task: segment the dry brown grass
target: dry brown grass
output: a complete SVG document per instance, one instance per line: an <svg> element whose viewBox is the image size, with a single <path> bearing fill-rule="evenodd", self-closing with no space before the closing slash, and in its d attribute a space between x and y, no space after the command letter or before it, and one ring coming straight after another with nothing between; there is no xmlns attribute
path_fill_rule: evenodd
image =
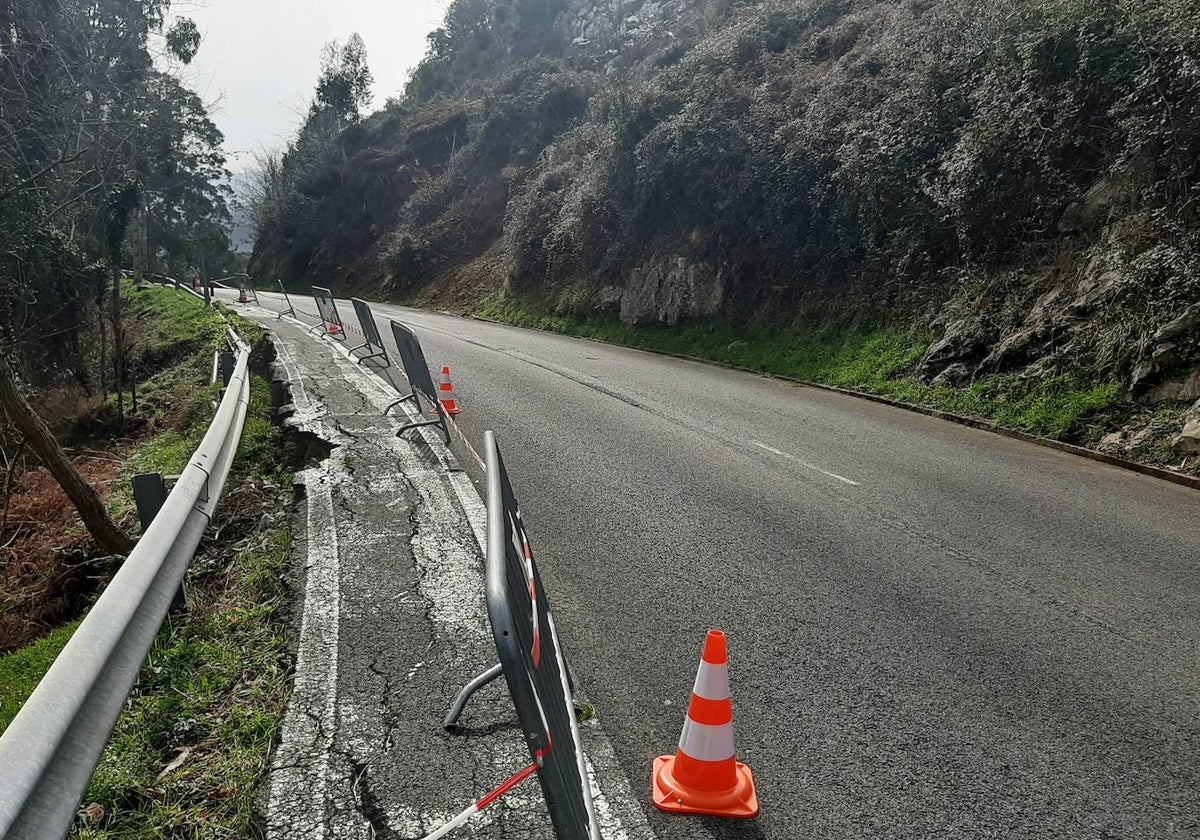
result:
<svg viewBox="0 0 1200 840"><path fill-rule="evenodd" d="M102 586L113 568L85 530L74 508L51 475L44 468L35 468L15 477L0 528L0 654L17 649L78 615L85 601ZM120 476L121 465L116 458L83 456L73 460L81 474L105 499Z"/></svg>

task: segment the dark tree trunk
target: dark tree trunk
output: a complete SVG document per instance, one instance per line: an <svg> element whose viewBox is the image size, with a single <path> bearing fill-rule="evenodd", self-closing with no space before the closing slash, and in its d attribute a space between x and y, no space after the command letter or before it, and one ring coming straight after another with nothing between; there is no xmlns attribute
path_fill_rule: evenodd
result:
<svg viewBox="0 0 1200 840"><path fill-rule="evenodd" d="M114 350L113 364L114 372L114 388L117 398L119 420L123 429L125 417L124 402L125 373L124 332L121 320L121 269L114 263L112 270L112 281L111 318L113 330Z"/></svg>
<svg viewBox="0 0 1200 840"><path fill-rule="evenodd" d="M127 555L136 544L110 517L97 493L81 476L67 457L46 425L33 409L19 389L14 372L7 358L0 354L0 406L14 425L23 433L28 444L56 480L77 510L86 528L99 545L111 553Z"/></svg>

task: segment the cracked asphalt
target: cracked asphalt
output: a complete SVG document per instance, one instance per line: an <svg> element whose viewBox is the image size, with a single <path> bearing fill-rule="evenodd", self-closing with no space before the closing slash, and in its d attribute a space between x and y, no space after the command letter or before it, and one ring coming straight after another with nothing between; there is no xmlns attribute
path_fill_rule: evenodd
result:
<svg viewBox="0 0 1200 840"><path fill-rule="evenodd" d="M345 357L342 351L288 323L275 323L276 379L286 383L290 394L286 423L332 447L330 456L297 475L304 499L297 512L297 640L294 690L268 782L265 830L269 838L420 838L528 763L528 752L502 682L477 693L458 732L446 733L440 723L460 686L495 662L495 650L486 621L479 540L485 516L476 490L432 434L409 441L395 438L398 421L382 413L396 395ZM597 723L584 730L613 836L635 839L651 836ZM493 838L552 838L537 782L531 782L476 819L459 834Z"/></svg>
<svg viewBox="0 0 1200 840"><path fill-rule="evenodd" d="M415 328L432 366L453 366L463 430L477 445L488 428L496 430L578 683L596 706L616 767L645 808L651 759L674 748L705 629L728 631L739 757L754 769L763 810L757 821L738 823L646 815L654 835L664 838L1199 838L1200 826L1200 496L1194 491L1047 449L888 407L710 366L472 320L376 304L381 329L392 316ZM364 666L362 694L393 695L368 741L390 728L394 744L428 743L429 765L453 764L471 751L504 761L482 744L513 720L499 696L470 712L477 735L451 740L420 719L422 704L392 706L405 670L440 655L433 691L449 690L488 659L487 647L461 628L443 639L425 611L406 615L391 588L369 593L387 616L363 643L366 657L385 649L396 659L390 686ZM389 830L410 831L404 819L471 798L471 782L442 779L429 788L382 762L366 766L371 791L412 782L416 812L386 812ZM396 583L421 594L421 563L396 555ZM351 306L338 302L349 325L355 323ZM383 471L386 456L360 470Z"/></svg>

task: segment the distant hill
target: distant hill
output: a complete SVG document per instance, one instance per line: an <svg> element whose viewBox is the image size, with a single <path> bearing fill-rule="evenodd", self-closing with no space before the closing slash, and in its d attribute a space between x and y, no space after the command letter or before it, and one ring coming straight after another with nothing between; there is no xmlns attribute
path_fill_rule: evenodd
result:
<svg viewBox="0 0 1200 840"><path fill-rule="evenodd" d="M558 0L455 0L402 98L345 131L320 155L291 155L280 169L277 227L259 232L252 261L256 271L296 280L319 275L385 295L467 307L498 296L562 315L614 317L632 326L709 319L733 325L838 332L882 322L909 330L924 346L908 375L949 388L991 381L988 377L1118 383L1110 392L1179 405L1200 398L1200 71L1200 34L1191 0L1115 4L1067 0Z"/></svg>

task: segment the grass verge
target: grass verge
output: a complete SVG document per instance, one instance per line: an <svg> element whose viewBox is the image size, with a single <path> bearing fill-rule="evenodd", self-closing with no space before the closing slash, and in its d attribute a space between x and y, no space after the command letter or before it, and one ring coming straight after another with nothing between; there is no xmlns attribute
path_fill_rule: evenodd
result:
<svg viewBox="0 0 1200 840"><path fill-rule="evenodd" d="M1122 402L1122 383L1066 374L1034 378L1011 375L989 376L964 387L932 386L911 375L932 337L898 327L884 326L846 331L812 331L733 327L716 320L696 320L673 326L629 326L612 317L573 317L541 312L533 305L510 296L490 296L473 308L472 313L514 325L537 328L644 349L694 357L757 371L866 392L917 405L991 421L1027 433L1076 442L1086 442L1099 434L1102 415Z"/></svg>

